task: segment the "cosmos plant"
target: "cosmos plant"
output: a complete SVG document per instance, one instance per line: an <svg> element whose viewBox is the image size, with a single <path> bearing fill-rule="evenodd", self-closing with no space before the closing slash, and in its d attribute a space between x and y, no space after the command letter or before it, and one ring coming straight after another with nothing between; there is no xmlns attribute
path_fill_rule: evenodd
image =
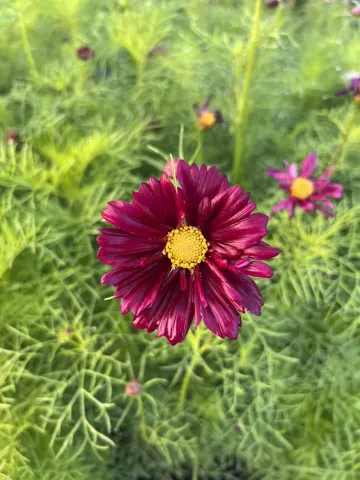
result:
<svg viewBox="0 0 360 480"><path fill-rule="evenodd" d="M2 37L0 122L0 480L100 480L168 479L355 480L359 479L360 305L359 249L360 179L359 157L360 119L356 73L339 84L339 72L356 71L360 55L359 22L350 12L358 2L300 0L278 2L278 8L267 8L264 0L209 2L194 0L92 2L85 0L31 2L21 0L0 3ZM237 222L227 207L204 223L194 220L185 191L194 174L201 183L209 174L222 191L195 197L198 220L217 202L239 205ZM333 197L297 199L291 221L286 211L259 221L280 200L306 196L332 164L337 167L323 182L343 185L343 199ZM322 164L305 178L299 161L297 174L279 165L282 158L297 158L299 151L306 153L316 149ZM227 222L237 231L240 224L253 221L254 215L261 215L241 239L260 234L251 246L234 245L237 237L226 236ZM158 317L170 309L183 329L160 320L155 330L180 343L173 347L145 330L154 327L153 310ZM115 275L117 260L130 280L118 286L99 283L102 275ZM110 231L101 235L105 251L114 264L101 264L96 257L99 225ZM276 273L271 279L253 277L251 269L271 275L260 255L282 252L269 263ZM263 174L271 166L285 175L286 189ZM104 209L128 227L100 224L100 213ZM302 209L304 200L320 207L333 217ZM237 340L216 336L207 326L202 314L219 333L239 334ZM210 90L214 95L200 123L200 105ZM225 330L216 316L219 306L229 314ZM226 121L224 127L213 122L216 109L220 109ZM172 152L176 156L163 177L164 163ZM196 305L200 307L201 320L195 330ZM250 190L251 198L239 207L240 198ZM258 213L245 213L255 199ZM184 139L175 150L181 123ZM189 313L193 310L193 319L184 339ZM133 328L133 319L143 322L141 330ZM198 110L192 115L191 103L199 100ZM130 311L121 317L119 302ZM147 222L152 203L156 214ZM333 95L343 87L347 96ZM185 239L195 237L187 250ZM190 166L179 166L184 157Z"/></svg>
<svg viewBox="0 0 360 480"><path fill-rule="evenodd" d="M182 342L194 318L196 328L202 320L207 328L220 337L237 338L241 320L239 314L247 311L260 316L263 299L257 286L250 276L268 278L272 277L272 271L262 260L272 259L280 252L261 240L267 235L268 216L260 213L252 213L257 205L250 201L250 193L243 193L240 186L230 187L227 177L219 173L216 167L189 165L183 159L178 163L176 174L180 187L176 189L165 172L159 180L152 178L135 192L131 203L111 201L101 216L116 228L103 228L98 239L100 246L97 258L115 268L103 276L102 282L116 287L115 297L121 299L121 314L131 311L134 315L133 326L152 332L157 329L159 336L165 336L172 345Z"/></svg>

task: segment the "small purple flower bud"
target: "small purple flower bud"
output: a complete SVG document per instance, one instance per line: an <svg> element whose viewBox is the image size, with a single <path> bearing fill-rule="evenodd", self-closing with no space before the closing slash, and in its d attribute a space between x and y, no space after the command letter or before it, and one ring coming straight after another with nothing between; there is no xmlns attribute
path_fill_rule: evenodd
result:
<svg viewBox="0 0 360 480"><path fill-rule="evenodd" d="M149 57L158 56L156 55L165 56L167 53L167 48L162 45L156 45L149 51L148 56Z"/></svg>
<svg viewBox="0 0 360 480"><path fill-rule="evenodd" d="M265 5L265 6L269 8L273 8L277 7L280 3L280 0L266 0Z"/></svg>
<svg viewBox="0 0 360 480"><path fill-rule="evenodd" d="M94 50L87 46L82 46L84 47L80 47L76 52L78 58L84 61L87 61L91 59L95 56L95 54Z"/></svg>

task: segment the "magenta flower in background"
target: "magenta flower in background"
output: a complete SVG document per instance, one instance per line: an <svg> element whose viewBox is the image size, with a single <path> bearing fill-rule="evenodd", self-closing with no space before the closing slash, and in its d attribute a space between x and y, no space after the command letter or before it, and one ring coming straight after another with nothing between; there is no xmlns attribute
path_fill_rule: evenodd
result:
<svg viewBox="0 0 360 480"><path fill-rule="evenodd" d="M354 97L356 101L360 101L360 74L359 74L355 72L351 72L347 74L346 74L345 78L348 80L349 84L347 88L337 91L336 94L338 96L343 96L348 94L352 94Z"/></svg>
<svg viewBox="0 0 360 480"><path fill-rule="evenodd" d="M115 297L121 298L121 314L132 312L134 327L152 332L157 329L159 337L164 335L173 346L184 339L194 318L196 328L202 320L207 328L220 337L237 338L241 320L239 314L247 311L260 316L263 299L257 286L250 276L268 278L272 276L272 270L262 261L275 257L280 252L261 240L267 235L268 216L260 213L252 213L257 205L250 201L250 193L243 193L240 186L230 187L227 177L213 167L189 165L181 159L177 168L177 177L180 187L176 189L165 172L159 180L151 178L148 183L142 183L138 192L134 192L132 202L111 201L102 213L103 218L116 228L100 228L98 257L103 263L113 266L112 270L103 276L102 282L115 287Z"/></svg>
<svg viewBox="0 0 360 480"><path fill-rule="evenodd" d="M334 216L333 212L334 206L332 202L328 200L328 197L335 198L342 198L343 187L339 184L330 183L328 179L335 167L333 165L318 178L312 176L317 167L317 157L315 152L312 152L303 162L300 175L298 175L296 163L289 164L285 162L285 171L273 169L267 169L265 173L277 180L281 189L287 191L288 197L277 204L273 209L271 213L272 215L284 209L288 211L290 217L293 217L296 205L308 213L312 213L317 210L326 216L330 217Z"/></svg>
<svg viewBox="0 0 360 480"><path fill-rule="evenodd" d="M209 106L211 99L210 95L201 106L194 103L193 108L198 118L199 126L203 129L207 129L212 128L215 124L224 122L223 115L219 109L214 110L210 110Z"/></svg>
<svg viewBox="0 0 360 480"><path fill-rule="evenodd" d="M360 6L357 6L353 8L351 12L353 16L358 17L360 17Z"/></svg>

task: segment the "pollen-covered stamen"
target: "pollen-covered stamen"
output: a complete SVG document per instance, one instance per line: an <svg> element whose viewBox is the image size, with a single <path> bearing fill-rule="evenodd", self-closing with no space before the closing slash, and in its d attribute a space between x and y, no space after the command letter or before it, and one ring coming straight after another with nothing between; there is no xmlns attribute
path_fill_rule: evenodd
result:
<svg viewBox="0 0 360 480"><path fill-rule="evenodd" d="M196 265L204 261L209 245L205 238L200 231L200 230L192 226L187 226L183 225L179 229L175 229L170 232L167 237L167 243L163 252L163 254L168 256L172 264L172 268L185 268L190 270L194 269Z"/></svg>
<svg viewBox="0 0 360 480"><path fill-rule="evenodd" d="M214 112L209 111L205 111L201 113L200 112L199 119L200 125L204 128L211 128L216 122L216 116Z"/></svg>
<svg viewBox="0 0 360 480"><path fill-rule="evenodd" d="M290 192L291 196L300 200L304 200L311 196L314 191L314 186L312 181L306 178L305 178L300 177L295 179L290 188Z"/></svg>

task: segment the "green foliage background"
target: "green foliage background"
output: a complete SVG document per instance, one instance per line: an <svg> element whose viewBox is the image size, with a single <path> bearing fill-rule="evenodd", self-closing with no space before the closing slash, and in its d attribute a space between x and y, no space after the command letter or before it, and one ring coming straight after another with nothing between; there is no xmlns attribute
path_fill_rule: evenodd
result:
<svg viewBox="0 0 360 480"><path fill-rule="evenodd" d="M0 153L0 480L171 479L353 480L360 479L360 285L359 262L360 111L350 98L336 98L333 92L343 87L343 73L360 68L360 20L350 16L351 2L289 2L282 8L266 9L259 0L16 0L0 2L0 130L18 129L25 144L20 152L2 142ZM180 152L185 159L216 166L231 174L234 151L240 163L231 177L251 191L259 211L267 213L282 194L264 173L265 167L281 168L282 159L299 162L314 148L319 155L321 169L337 164L333 178L344 185L344 199L338 203L336 220L306 216L299 211L291 222L284 213L271 220L269 241L283 253L271 263L276 273L272 280L259 283L266 299L261 318L245 315L238 341L222 340L201 329L191 330L183 343L173 348L162 338L133 329L130 316L121 317L117 300L103 301L113 290L98 283L106 269L96 258L96 237L102 210L110 199L128 199L141 181L162 172L166 156L178 156L180 125L184 125ZM213 106L222 109L227 124L199 134L191 107L211 93ZM123 387L134 376L143 382L143 394L133 398L126 395ZM75 50L86 43L96 50L95 58L85 63L76 58ZM167 55L147 55L159 43L167 48Z"/></svg>

